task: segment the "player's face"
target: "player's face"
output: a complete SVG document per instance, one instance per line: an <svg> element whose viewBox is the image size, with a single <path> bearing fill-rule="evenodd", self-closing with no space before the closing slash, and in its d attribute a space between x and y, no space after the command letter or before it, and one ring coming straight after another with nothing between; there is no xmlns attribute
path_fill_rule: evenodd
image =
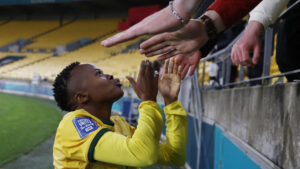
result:
<svg viewBox="0 0 300 169"><path fill-rule="evenodd" d="M108 102L113 102L117 100L123 96L123 91L121 88L122 84L121 84L119 79L118 78L114 79L112 75L104 74L101 69L100 69L93 65L89 64L80 64L80 65L76 67L76 72L80 72L76 78L80 78L79 83L81 83L82 89L88 93L90 101L95 103Z"/></svg>

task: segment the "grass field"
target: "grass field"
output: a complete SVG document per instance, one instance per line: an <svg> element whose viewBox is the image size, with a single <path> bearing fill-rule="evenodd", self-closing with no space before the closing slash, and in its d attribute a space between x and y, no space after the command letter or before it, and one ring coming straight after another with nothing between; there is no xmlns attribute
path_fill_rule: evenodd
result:
<svg viewBox="0 0 300 169"><path fill-rule="evenodd" d="M57 126L59 122L62 117L62 113L57 109L53 101L21 96L0 93L0 166L7 162L12 160L24 153L30 152L35 146L44 141L48 138L55 133Z"/></svg>

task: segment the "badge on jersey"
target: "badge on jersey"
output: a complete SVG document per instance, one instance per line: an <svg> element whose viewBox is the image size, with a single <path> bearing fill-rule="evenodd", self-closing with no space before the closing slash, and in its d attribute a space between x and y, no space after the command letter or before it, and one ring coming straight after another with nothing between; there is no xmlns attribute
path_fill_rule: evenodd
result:
<svg viewBox="0 0 300 169"><path fill-rule="evenodd" d="M98 126L96 122L90 118L88 117L77 117L72 120L72 121L81 139L83 139L90 133L98 129Z"/></svg>

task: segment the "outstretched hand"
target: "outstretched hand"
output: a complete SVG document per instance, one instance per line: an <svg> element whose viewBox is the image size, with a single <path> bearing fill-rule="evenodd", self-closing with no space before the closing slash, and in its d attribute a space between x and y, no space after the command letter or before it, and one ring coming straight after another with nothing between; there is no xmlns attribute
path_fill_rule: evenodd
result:
<svg viewBox="0 0 300 169"><path fill-rule="evenodd" d="M182 73L181 74L181 79L184 79L190 67L189 76L192 76L194 72L198 65L201 58L201 51L199 50L196 51L188 54L182 54L175 56L178 63L183 69Z"/></svg>
<svg viewBox="0 0 300 169"><path fill-rule="evenodd" d="M142 21L131 27L127 30L123 32L119 33L114 36L107 39L101 42L102 45L108 47L115 45L119 43L133 39L139 36L147 34L151 34L151 35L160 33L168 31L174 31L179 29L184 25L174 16L169 5L161 10L143 19ZM201 2L200 0L175 0L177 1L173 1L173 8L185 21L189 21L190 17L197 8Z"/></svg>
<svg viewBox="0 0 300 169"><path fill-rule="evenodd" d="M142 35L149 34L156 34L162 32L168 31L171 29L176 29L180 28L181 24L181 22L173 16L172 12L170 11L169 7L167 7L147 17L140 22L136 24L128 29L109 38L101 42L101 46L102 45L106 47L110 47L119 43L130 40Z"/></svg>
<svg viewBox="0 0 300 169"><path fill-rule="evenodd" d="M177 31L159 34L147 40L140 45L140 53L145 55L149 57L156 55L160 55L157 60L163 60L179 54L185 54L190 53L198 49L204 45L209 39L203 22L192 20L190 20L188 24L184 27Z"/></svg>
<svg viewBox="0 0 300 169"><path fill-rule="evenodd" d="M146 61L142 61L137 81L137 83L132 77L128 76L127 77L138 97L143 101L151 100L152 101L156 101L156 97L158 92L158 75L155 75L154 72L153 64L148 60Z"/></svg>
<svg viewBox="0 0 300 169"><path fill-rule="evenodd" d="M255 21L251 21L247 26L242 36L241 37L234 45L231 52L231 58L233 63L237 66L240 64L244 66L253 66L257 64L259 60L260 56L260 35L263 29L263 25L260 23ZM253 52L253 58L249 57L249 52Z"/></svg>
<svg viewBox="0 0 300 169"><path fill-rule="evenodd" d="M166 60L165 64L164 65L164 71L163 75L159 78L158 85L159 90L163 97L165 102L165 105L167 105L177 100L180 89L181 82L180 75L183 67L179 66L175 58L174 57L170 63L170 61L171 59Z"/></svg>

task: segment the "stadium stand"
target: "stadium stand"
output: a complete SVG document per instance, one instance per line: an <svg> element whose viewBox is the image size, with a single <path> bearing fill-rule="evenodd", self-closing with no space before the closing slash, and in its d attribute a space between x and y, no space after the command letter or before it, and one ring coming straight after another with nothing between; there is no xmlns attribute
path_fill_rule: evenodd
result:
<svg viewBox="0 0 300 169"><path fill-rule="evenodd" d="M83 39L84 38L89 38L93 39L116 30L117 24L120 19L118 18L116 19L83 19L77 20L55 31L49 33L36 39L35 38L35 42L25 47L25 49L40 49L38 48L47 49L55 49L57 45L67 45L68 43Z"/></svg>
<svg viewBox="0 0 300 169"><path fill-rule="evenodd" d="M0 68L1 77L10 79L14 78L21 79L32 80L34 74L39 73L42 79L46 79L52 81L55 79L57 73L59 73L64 67L72 62L78 61L82 63L92 63L104 70L105 74L106 73L112 74L120 78L121 82L128 84L125 76L130 75L134 76L134 72L138 71L140 61L145 58L137 51L140 42L145 39L145 35L144 37L129 41L111 48L106 48L101 46L100 43L101 39L95 42L74 51L65 53L57 57L54 57L48 54L27 54L23 62L20 61ZM156 58L151 58L152 61Z"/></svg>
<svg viewBox="0 0 300 169"><path fill-rule="evenodd" d="M77 61L84 63L92 63L104 70L104 72L119 77L122 82L128 86L128 82L125 77L129 75L136 77L139 68L138 64L144 57L140 55L137 50L140 43L148 36L146 36L120 44L111 48L105 48L100 45L100 41L116 30L120 18L109 18L105 19L90 19L64 20L61 27L58 27L60 21L56 20L51 20L42 21L38 20L26 21L2 21L3 25L0 26L0 36L6 37L0 40L0 44L5 45L20 39L32 39L33 43L27 45L22 49L22 53L0 53L0 58L9 55L22 56L26 55L26 58L4 66L0 67L1 78L3 78L32 80L33 76L37 73L44 79L53 81L57 73L67 65L72 62ZM80 40L89 37L90 43L78 49L61 54L54 58L50 53L59 45L66 45L72 42ZM271 75L279 73L278 67L275 61L275 57L272 57L271 68ZM204 82L206 83L210 80L207 71L208 67L210 63L208 62L205 69L205 77ZM202 78L202 69L199 69L199 79ZM39 54L39 49L45 49L44 54ZM27 49L31 49L31 53L26 53ZM8 36L7 31L11 34ZM199 67L202 67L201 62Z"/></svg>
<svg viewBox="0 0 300 169"><path fill-rule="evenodd" d="M21 60L5 65L1 66L0 69L0 77L2 78L19 79L30 79L33 77L29 78L29 75L32 76L28 71L23 71L19 69L23 69L21 68L26 67L29 65L31 65L37 62L39 62L48 58L51 57L49 54L35 54L17 53L0 53L0 57L4 57L9 55L20 56L25 56L25 58ZM38 70L35 71L38 72Z"/></svg>
<svg viewBox="0 0 300 169"><path fill-rule="evenodd" d="M59 23L58 20L39 20L29 21L26 20L22 21L11 21L1 25L0 28L0 35L1 39L0 42L0 46L6 45L13 42L17 41L19 39L31 39L31 38L56 27L60 24Z"/></svg>

